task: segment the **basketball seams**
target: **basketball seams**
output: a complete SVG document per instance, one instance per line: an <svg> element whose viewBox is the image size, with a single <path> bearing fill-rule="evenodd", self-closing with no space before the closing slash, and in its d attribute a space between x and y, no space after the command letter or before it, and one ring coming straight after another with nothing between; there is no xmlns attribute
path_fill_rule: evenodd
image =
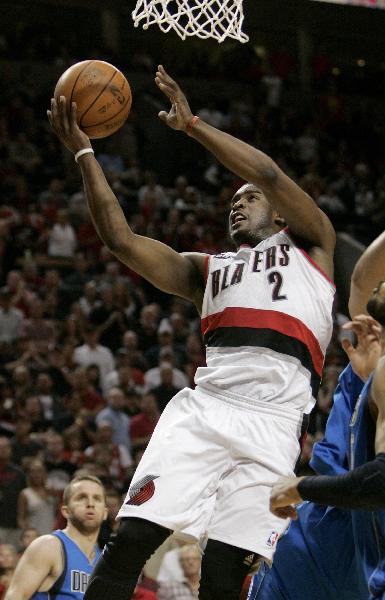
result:
<svg viewBox="0 0 385 600"><path fill-rule="evenodd" d="M83 130L89 129L89 128L93 127L97 127L101 125L103 125L107 123L118 116L121 112L127 109L130 110L131 106L130 102L126 102L124 106L116 113L115 114L104 121L96 123L89 125L85 125L87 126L82 125Z"/></svg>
<svg viewBox="0 0 385 600"><path fill-rule="evenodd" d="M107 137L121 127L129 115L132 102L132 95L130 85L122 72L112 64L94 59L90 59L69 67L56 84L54 94L56 98L60 95L65 95L68 100L69 109L73 102L77 102L78 107L77 120L79 127L88 134L90 138Z"/></svg>
<svg viewBox="0 0 385 600"><path fill-rule="evenodd" d="M91 60L87 62L87 63L79 72L75 80L72 88L71 93L69 108L70 109L72 105L74 91L77 83L81 75L94 61L95 60Z"/></svg>
<svg viewBox="0 0 385 600"><path fill-rule="evenodd" d="M117 115L115 115L109 119L100 123L88 126L82 126L82 130L92 139L102 138L113 133L119 129L123 124L126 120L129 113L121 117L121 121L119 121L118 126L113 129L109 134L105 128L109 122L113 122L114 119L116 119ZM121 112L119 110L119 115Z"/></svg>
<svg viewBox="0 0 385 600"><path fill-rule="evenodd" d="M105 85L96 96L92 102L86 110L82 115L79 121L79 126L83 127L82 122L85 116L94 105L100 97L104 92L115 76L118 72L117 68L110 78L106 83Z"/></svg>

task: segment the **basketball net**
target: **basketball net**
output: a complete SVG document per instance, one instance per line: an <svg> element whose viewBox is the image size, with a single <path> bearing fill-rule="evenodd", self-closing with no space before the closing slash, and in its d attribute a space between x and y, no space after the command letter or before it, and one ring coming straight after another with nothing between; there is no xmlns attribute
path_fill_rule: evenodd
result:
<svg viewBox="0 0 385 600"><path fill-rule="evenodd" d="M165 34L172 29L184 40L188 36L196 36L200 38L215 38L220 44L227 36L245 44L250 38L241 31L244 18L242 0L138 0L132 15L135 27L142 25L144 30L156 23Z"/></svg>

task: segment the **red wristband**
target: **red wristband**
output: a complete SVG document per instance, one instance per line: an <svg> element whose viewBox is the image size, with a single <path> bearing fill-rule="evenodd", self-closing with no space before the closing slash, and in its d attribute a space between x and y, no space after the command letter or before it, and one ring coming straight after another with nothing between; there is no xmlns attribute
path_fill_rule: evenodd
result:
<svg viewBox="0 0 385 600"><path fill-rule="evenodd" d="M195 125L199 119L199 117L197 116L193 116L187 125L186 129L186 133L190 136L192 135L192 130Z"/></svg>

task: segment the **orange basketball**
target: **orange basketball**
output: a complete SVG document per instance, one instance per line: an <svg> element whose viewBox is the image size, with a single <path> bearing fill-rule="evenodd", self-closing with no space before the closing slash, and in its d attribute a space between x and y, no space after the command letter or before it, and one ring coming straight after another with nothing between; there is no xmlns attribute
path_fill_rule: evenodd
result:
<svg viewBox="0 0 385 600"><path fill-rule="evenodd" d="M130 86L124 75L114 66L106 62L98 60L86 60L75 64L65 71L57 82L54 93L54 97L57 101L61 95L66 97L68 110L70 110L71 102L77 102L77 120L80 128L91 138L103 138L109 136L120 128L126 120L130 112L132 97Z"/></svg>

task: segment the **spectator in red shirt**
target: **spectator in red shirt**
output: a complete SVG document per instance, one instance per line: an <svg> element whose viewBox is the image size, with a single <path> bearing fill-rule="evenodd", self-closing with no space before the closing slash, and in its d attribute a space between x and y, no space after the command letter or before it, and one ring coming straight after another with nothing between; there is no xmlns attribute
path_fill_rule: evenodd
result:
<svg viewBox="0 0 385 600"><path fill-rule="evenodd" d="M90 258L97 259L101 248L102 244L93 224L88 214L83 215L83 222L79 226L77 232L77 236L79 247L83 252L86 256Z"/></svg>
<svg viewBox="0 0 385 600"><path fill-rule="evenodd" d="M141 412L131 418L130 427L130 432L132 447L135 448L139 446L147 445L158 421L160 416L160 414L156 398L153 393L149 392L143 396L140 402L140 408Z"/></svg>
<svg viewBox="0 0 385 600"><path fill-rule="evenodd" d="M25 316L29 316L29 307L36 295L27 288L24 280L20 272L16 270L12 270L8 272L6 280L6 285L10 290L12 294L12 305L21 310Z"/></svg>
<svg viewBox="0 0 385 600"><path fill-rule="evenodd" d="M82 367L78 367L72 375L72 381L73 391L79 394L82 401L82 405L89 413L94 414L98 412L104 407L105 403L102 397L90 383L87 374L86 368Z"/></svg>
<svg viewBox="0 0 385 600"><path fill-rule="evenodd" d="M158 600L158 597L156 593L144 587L139 583L138 584L134 591L134 595L132 596L132 600Z"/></svg>

